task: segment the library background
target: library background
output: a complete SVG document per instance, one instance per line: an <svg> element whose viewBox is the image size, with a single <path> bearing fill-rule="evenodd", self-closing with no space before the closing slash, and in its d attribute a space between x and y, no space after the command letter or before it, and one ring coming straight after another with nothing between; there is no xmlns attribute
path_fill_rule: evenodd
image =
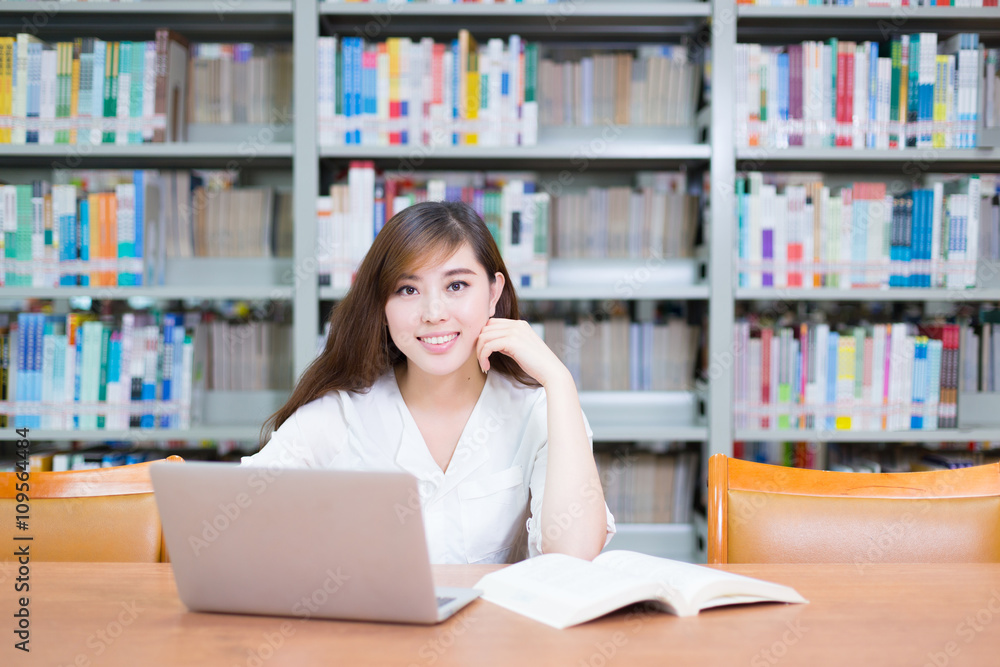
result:
<svg viewBox="0 0 1000 667"><path fill-rule="evenodd" d="M704 560L705 466L714 453L792 466L859 471L913 470L970 465L1000 460L1000 211L1000 13L995 0L859 0L852 3L683 2L319 2L315 0L32 2L0 1L0 470L14 467L16 428L28 427L32 470L119 465L178 453L188 459L233 459L258 447L259 430L324 343L326 317L351 284L352 270L385 220L406 206L424 200L462 199L481 213L501 247L526 315L575 375L595 439L595 453L619 532L610 546L692 561Z"/></svg>

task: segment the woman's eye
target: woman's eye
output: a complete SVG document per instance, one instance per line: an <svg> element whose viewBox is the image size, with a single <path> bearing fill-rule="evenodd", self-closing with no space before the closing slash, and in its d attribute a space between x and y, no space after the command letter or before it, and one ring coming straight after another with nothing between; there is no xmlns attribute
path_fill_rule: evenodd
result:
<svg viewBox="0 0 1000 667"><path fill-rule="evenodd" d="M404 286L399 288L396 293L402 295L406 295L408 296L414 294L416 289L411 286Z"/></svg>
<svg viewBox="0 0 1000 667"><path fill-rule="evenodd" d="M452 283L449 287L452 291L459 291L464 288L468 286L468 283L461 281L457 281Z"/></svg>

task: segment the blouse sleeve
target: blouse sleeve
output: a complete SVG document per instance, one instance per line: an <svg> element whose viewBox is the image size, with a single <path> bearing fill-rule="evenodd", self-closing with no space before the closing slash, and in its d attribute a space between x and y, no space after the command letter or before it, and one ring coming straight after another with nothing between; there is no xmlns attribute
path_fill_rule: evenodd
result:
<svg viewBox="0 0 1000 667"><path fill-rule="evenodd" d="M541 511L547 466L547 451L548 447L546 402L543 397L536 405L531 420L536 420L540 417L543 430L546 435L534 458L534 463L529 483L530 495L530 515L527 521L528 547L528 558L534 557L542 554L542 541L544 528L541 524ZM615 520L605 501L607 535L604 544L605 548L616 532ZM593 432L584 413L583 418L586 431L591 450L593 449Z"/></svg>
<svg viewBox="0 0 1000 667"><path fill-rule="evenodd" d="M241 458L241 465L262 466L273 468L329 468L348 432L339 394L330 394L300 407L277 429L273 431L269 440L258 453Z"/></svg>

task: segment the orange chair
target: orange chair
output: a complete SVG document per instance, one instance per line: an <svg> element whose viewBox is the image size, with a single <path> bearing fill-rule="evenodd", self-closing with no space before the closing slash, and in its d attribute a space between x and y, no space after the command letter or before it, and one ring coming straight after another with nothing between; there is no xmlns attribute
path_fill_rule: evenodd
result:
<svg viewBox="0 0 1000 667"><path fill-rule="evenodd" d="M148 468L151 462L116 467L76 471L31 473L29 477L27 530L17 530L15 520L18 502L17 473L0 473L0 515L5 518L0 524L0 542L6 545L28 545L31 560L40 561L119 562L159 562L167 560L160 522ZM0 560L16 560L12 547L1 551ZM32 541L14 541L14 536L32 536ZM166 461L183 462L180 456L169 456Z"/></svg>
<svg viewBox="0 0 1000 667"><path fill-rule="evenodd" d="M709 460L708 563L758 563L825 562L864 564L879 562L1000 562L1000 463L953 470L904 473L852 473L809 470L749 462L716 454Z"/></svg>

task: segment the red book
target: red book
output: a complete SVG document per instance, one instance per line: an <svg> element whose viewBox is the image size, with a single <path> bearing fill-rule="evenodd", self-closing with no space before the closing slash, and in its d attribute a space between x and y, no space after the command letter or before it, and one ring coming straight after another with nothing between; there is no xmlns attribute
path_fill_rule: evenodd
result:
<svg viewBox="0 0 1000 667"><path fill-rule="evenodd" d="M765 406L770 405L771 401L771 343L773 335L771 329L765 327L761 332L761 363L762 367L761 372L762 383L761 394L761 403ZM770 428L770 421L766 411L761 419L761 428Z"/></svg>
<svg viewBox="0 0 1000 667"><path fill-rule="evenodd" d="M837 43L836 64L836 85L835 92L836 96L835 105L835 124L834 133L836 146L844 146L845 100L846 102L846 77L847 59L844 42Z"/></svg>
<svg viewBox="0 0 1000 667"><path fill-rule="evenodd" d="M846 73L844 111L844 123L842 127L843 138L843 145L848 147L852 146L853 128L853 92L855 84L855 52L856 46L855 42L846 42L844 45L846 60Z"/></svg>

